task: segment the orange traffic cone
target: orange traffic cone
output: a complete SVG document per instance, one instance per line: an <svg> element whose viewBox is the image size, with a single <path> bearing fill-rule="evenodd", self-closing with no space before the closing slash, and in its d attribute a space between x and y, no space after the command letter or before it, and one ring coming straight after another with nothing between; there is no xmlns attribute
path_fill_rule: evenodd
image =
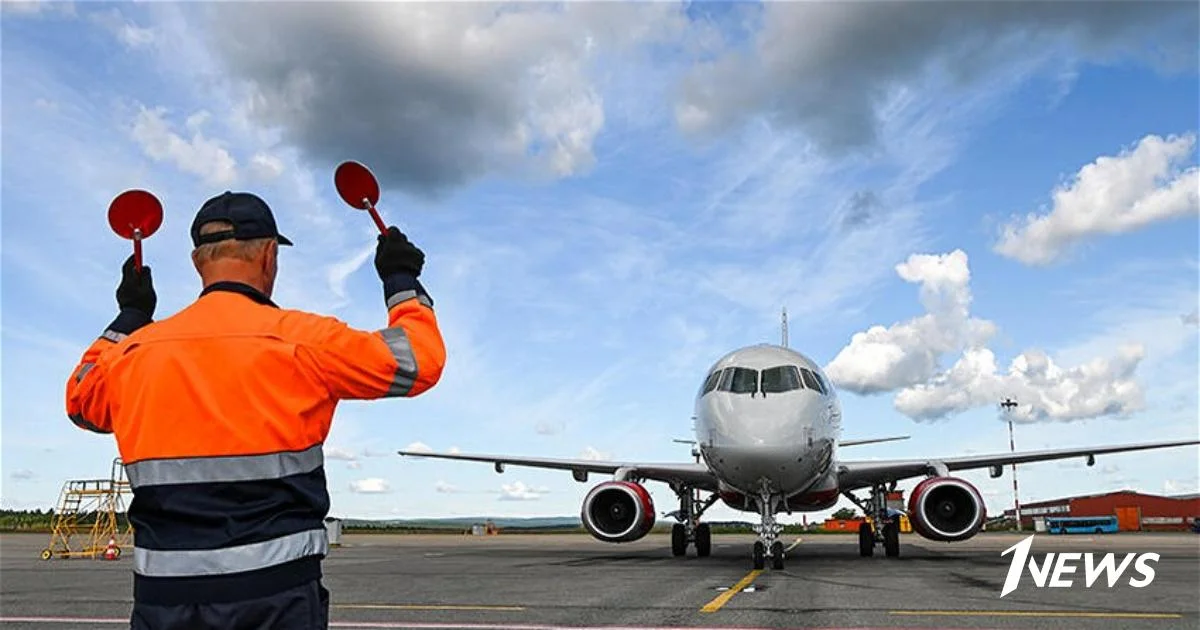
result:
<svg viewBox="0 0 1200 630"><path fill-rule="evenodd" d="M119 549L114 538L110 537L103 556L107 560L116 560L119 554Z"/></svg>

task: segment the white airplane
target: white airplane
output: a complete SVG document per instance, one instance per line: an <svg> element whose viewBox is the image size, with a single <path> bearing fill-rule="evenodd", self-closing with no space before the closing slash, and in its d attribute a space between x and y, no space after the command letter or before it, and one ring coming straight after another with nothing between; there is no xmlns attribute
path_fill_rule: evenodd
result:
<svg viewBox="0 0 1200 630"><path fill-rule="evenodd" d="M906 512L915 533L935 541L962 541L979 533L985 519L985 503L973 484L951 475L951 471L988 468L993 479L1001 476L1005 465L1079 457L1093 467L1095 455L1200 444L1200 440L1189 440L981 455L892 460L841 460L837 448L904 439L908 436L841 441L841 410L837 395L819 366L806 356L787 347L785 313L783 345L761 344L737 349L720 358L708 371L695 400L695 463L638 463L470 454L441 454L401 450L400 455L492 463L498 474L508 465L569 470L578 482L586 482L589 472L614 476L591 489L582 502L581 519L586 529L598 540L617 543L639 540L652 529L657 515L650 495L642 484L646 479L667 483L679 498L680 509L667 515L678 521L672 528L672 554L682 557L691 543L700 557L711 554L711 532L700 516L719 499L734 510L758 513L761 519L753 549L753 568L763 569L769 557L773 569L782 569L785 554L775 514L827 510L844 494L873 521L859 526L859 555L872 556L876 545L882 545L887 557L899 556L899 511L887 508L886 495L903 479L925 476L910 492ZM865 489L871 494L864 502L853 492ZM711 493L701 501L701 492Z"/></svg>

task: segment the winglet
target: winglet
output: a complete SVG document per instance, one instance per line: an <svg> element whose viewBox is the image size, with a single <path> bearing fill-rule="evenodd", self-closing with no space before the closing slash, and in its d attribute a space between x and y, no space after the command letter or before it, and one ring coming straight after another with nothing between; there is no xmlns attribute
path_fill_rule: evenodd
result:
<svg viewBox="0 0 1200 630"><path fill-rule="evenodd" d="M842 441L838 443L838 447L844 447L886 442L903 440L907 440L911 436L895 436L897 437L879 438L872 439L850 440Z"/></svg>

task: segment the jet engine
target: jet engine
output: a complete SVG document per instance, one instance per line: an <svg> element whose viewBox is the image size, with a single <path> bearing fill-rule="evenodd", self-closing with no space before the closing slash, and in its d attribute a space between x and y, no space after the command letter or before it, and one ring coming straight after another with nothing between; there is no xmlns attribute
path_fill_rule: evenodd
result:
<svg viewBox="0 0 1200 630"><path fill-rule="evenodd" d="M607 542L628 542L640 539L650 532L655 522L655 511L650 493L641 484L625 481L608 481L595 486L586 496L582 504L581 518L585 527L595 538Z"/></svg>
<svg viewBox="0 0 1200 630"><path fill-rule="evenodd" d="M984 501L975 487L962 479L945 476L929 478L919 483L910 493L908 513L913 530L923 537L934 541L960 541L973 537L981 528L986 516Z"/></svg>

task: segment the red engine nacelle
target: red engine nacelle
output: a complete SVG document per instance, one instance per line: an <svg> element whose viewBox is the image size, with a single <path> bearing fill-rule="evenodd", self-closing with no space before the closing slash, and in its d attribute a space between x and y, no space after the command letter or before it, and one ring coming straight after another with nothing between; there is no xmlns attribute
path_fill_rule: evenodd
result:
<svg viewBox="0 0 1200 630"><path fill-rule="evenodd" d="M609 481L597 485L586 496L582 504L581 519L586 529L597 539L608 542L628 542L640 539L650 532L655 522L655 512L651 496L643 486L637 483L624 481Z"/></svg>
<svg viewBox="0 0 1200 630"><path fill-rule="evenodd" d="M943 476L929 478L921 482L911 491L908 509L908 515L914 531L925 538L938 541L960 541L973 537L981 528L986 516L986 506L980 494L973 485L961 479Z"/></svg>

